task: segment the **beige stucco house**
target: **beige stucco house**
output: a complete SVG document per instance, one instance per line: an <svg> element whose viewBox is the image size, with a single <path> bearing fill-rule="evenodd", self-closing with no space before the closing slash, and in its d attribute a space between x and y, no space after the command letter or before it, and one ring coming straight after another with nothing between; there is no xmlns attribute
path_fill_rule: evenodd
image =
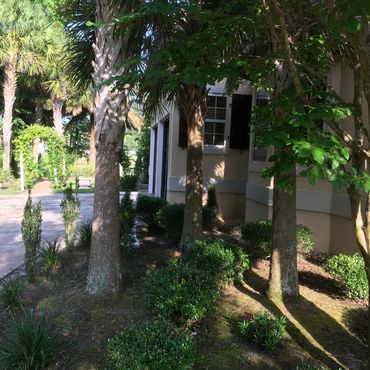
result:
<svg viewBox="0 0 370 370"><path fill-rule="evenodd" d="M272 218L272 181L261 178L261 172L269 155L268 150L255 149L253 137L249 129L250 116L254 105L266 104L267 98L265 94L249 85L243 85L230 96L226 94L224 82L210 87L207 118L204 127L204 185L215 184L219 203L221 216L225 219L243 222ZM345 191L337 191L333 185L324 181L312 187L304 178L297 176L297 222L310 227L314 234L316 242L316 251L333 254L342 252L349 253L355 252L357 248L350 216L350 204ZM172 103L163 114L152 122L150 163L149 192L166 199L171 203L184 202L186 163L186 122L176 106ZM337 63L332 70L330 77L331 85L347 102L351 102L353 94L353 72ZM351 120L342 123L351 132Z"/></svg>

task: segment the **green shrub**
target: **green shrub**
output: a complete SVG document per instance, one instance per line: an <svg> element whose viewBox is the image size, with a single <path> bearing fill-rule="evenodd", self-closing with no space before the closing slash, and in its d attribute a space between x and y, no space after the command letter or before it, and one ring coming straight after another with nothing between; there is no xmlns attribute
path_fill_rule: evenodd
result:
<svg viewBox="0 0 370 370"><path fill-rule="evenodd" d="M120 178L120 187L121 191L135 191L138 181L138 176L134 175L127 175L127 174Z"/></svg>
<svg viewBox="0 0 370 370"><path fill-rule="evenodd" d="M10 183L14 182L14 178L12 175L11 171L9 170L0 169L0 189L5 188L7 188L9 184Z"/></svg>
<svg viewBox="0 0 370 370"><path fill-rule="evenodd" d="M51 270L55 269L58 265L60 260L61 251L60 250L61 248L60 243L57 239L52 242L46 241L42 247L42 255L44 264L44 268L47 270Z"/></svg>
<svg viewBox="0 0 370 370"><path fill-rule="evenodd" d="M157 229L159 227L157 214L160 209L168 203L165 200L161 198L149 195L139 194L137 201L137 214L150 229L153 230Z"/></svg>
<svg viewBox="0 0 370 370"><path fill-rule="evenodd" d="M39 370L44 369L53 356L53 342L49 334L49 329L44 317L38 318L37 319L33 311L25 312L25 317L14 319L11 324L1 343L0 352L0 369L5 370L23 369L26 370Z"/></svg>
<svg viewBox="0 0 370 370"><path fill-rule="evenodd" d="M207 202L204 208L203 209L203 228L206 230L211 230L216 226L218 217L218 206L216 194L216 186L212 185L208 187L207 194Z"/></svg>
<svg viewBox="0 0 370 370"><path fill-rule="evenodd" d="M163 227L167 236L172 243L177 243L181 240L183 224L184 216L184 204L167 204L161 208L158 212L157 217L158 217L159 225Z"/></svg>
<svg viewBox="0 0 370 370"><path fill-rule="evenodd" d="M86 158L78 158L70 167L69 165L68 171L69 175L74 178L84 177L88 177L90 178L94 177L95 173L95 166L93 162L89 162Z"/></svg>
<svg viewBox="0 0 370 370"><path fill-rule="evenodd" d="M136 212L132 201L130 192L126 192L120 204L119 212L120 216L120 237L121 241L124 246L130 246L134 241L134 230L133 230L135 222Z"/></svg>
<svg viewBox="0 0 370 370"><path fill-rule="evenodd" d="M315 245L315 242L313 238L313 234L311 230L307 227L303 225L297 225L296 233L297 243L297 253L303 256L309 255L313 250Z"/></svg>
<svg viewBox="0 0 370 370"><path fill-rule="evenodd" d="M328 272L339 278L343 283L347 294L350 298L355 297L362 298L366 298L368 295L368 284L365 270L365 266L363 258L358 254L351 255L347 255L339 254L329 259L326 266Z"/></svg>
<svg viewBox="0 0 370 370"><path fill-rule="evenodd" d="M33 280L36 274L36 266L37 252L40 246L41 236L42 211L41 207L41 203L33 205L31 197L29 196L24 209L24 214L21 227L22 235L25 247L25 268L27 276L29 281Z"/></svg>
<svg viewBox="0 0 370 370"><path fill-rule="evenodd" d="M272 220L261 220L261 221L246 223L241 226L241 230L242 238L248 242L247 252L248 252L255 257L265 259L271 255L272 241ZM315 244L312 231L307 227L303 225L297 225L296 231L297 245L297 253L303 256L307 255L312 252Z"/></svg>
<svg viewBox="0 0 370 370"><path fill-rule="evenodd" d="M183 262L192 266L199 270L207 272L220 283L229 283L239 278L249 266L249 260L245 253L241 252L238 247L225 244L222 240L217 240L207 239L205 240L197 241L185 250L182 257Z"/></svg>
<svg viewBox="0 0 370 370"><path fill-rule="evenodd" d="M24 299L25 284L21 278L16 276L17 277L10 277L4 280L1 285L0 296L0 301L1 305L5 311L9 311L13 312L18 309L23 307L25 302Z"/></svg>
<svg viewBox="0 0 370 370"><path fill-rule="evenodd" d="M78 239L79 246L85 248L90 248L91 244L92 232L92 222L93 221L90 220L83 222L79 225L77 229Z"/></svg>
<svg viewBox="0 0 370 370"><path fill-rule="evenodd" d="M241 335L246 337L257 345L258 348L267 351L273 350L278 345L282 338L282 337L286 330L286 318L283 316L276 318L268 312L260 312L256 314L245 313L243 320L239 323L239 327Z"/></svg>
<svg viewBox="0 0 370 370"><path fill-rule="evenodd" d="M146 277L144 293L147 306L151 309L159 314L162 318L177 323L182 323L193 320L199 320L205 317L206 314L215 308L216 301L219 295L217 283L213 277L208 273L182 264L173 264L161 269L153 272Z"/></svg>
<svg viewBox="0 0 370 370"><path fill-rule="evenodd" d="M156 321L143 326L132 326L124 329L114 337L108 341L108 358L112 369L119 370L137 370L141 369L156 370L191 369L195 361L195 348L192 337L187 332L176 328L169 323L164 321Z"/></svg>
<svg viewBox="0 0 370 370"><path fill-rule="evenodd" d="M64 191L64 196L61 202L60 206L62 211L62 215L65 227L66 237L66 247L73 247L75 239L76 233L76 229L77 221L79 217L80 213L80 203L78 199L77 194L78 189L76 189L76 195L73 194L72 183Z"/></svg>

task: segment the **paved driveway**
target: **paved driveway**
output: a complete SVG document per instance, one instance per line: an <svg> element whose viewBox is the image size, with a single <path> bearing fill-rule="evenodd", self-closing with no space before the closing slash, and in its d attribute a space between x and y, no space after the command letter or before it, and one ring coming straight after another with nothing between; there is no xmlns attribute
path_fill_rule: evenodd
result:
<svg viewBox="0 0 370 370"><path fill-rule="evenodd" d="M22 194L20 195L0 195L0 278L4 276L14 269L23 264L24 252L24 247L20 230L24 206L27 199L27 195ZM64 236L64 228L60 210L60 203L62 198L62 194L54 195L37 195L33 197L33 201L41 201L43 213L42 234L42 239L53 240L56 238ZM92 218L93 200L94 194L80 194L79 197L81 204L81 219L87 220Z"/></svg>

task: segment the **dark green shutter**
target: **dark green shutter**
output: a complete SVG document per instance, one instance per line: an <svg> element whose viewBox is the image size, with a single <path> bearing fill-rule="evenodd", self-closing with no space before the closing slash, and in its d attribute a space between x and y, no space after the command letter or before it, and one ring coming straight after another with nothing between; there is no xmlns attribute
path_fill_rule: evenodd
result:
<svg viewBox="0 0 370 370"><path fill-rule="evenodd" d="M183 148L187 148L188 141L187 136L187 122L185 114L181 108L179 110L180 119L179 117L179 147Z"/></svg>
<svg viewBox="0 0 370 370"><path fill-rule="evenodd" d="M230 133L230 149L236 149L245 150L249 149L250 126L252 99L252 95L246 95L234 94L232 97L232 111Z"/></svg>

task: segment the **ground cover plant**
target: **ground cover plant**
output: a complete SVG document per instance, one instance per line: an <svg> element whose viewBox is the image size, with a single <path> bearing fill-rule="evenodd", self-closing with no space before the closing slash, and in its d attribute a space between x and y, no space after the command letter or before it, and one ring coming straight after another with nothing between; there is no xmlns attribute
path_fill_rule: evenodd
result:
<svg viewBox="0 0 370 370"><path fill-rule="evenodd" d="M149 369L154 370L191 369L195 361L196 354L194 341L189 331L178 329L168 322L158 320L151 323L141 326L134 325L124 329L118 333L108 341L108 358L112 369L121 370L126 370Z"/></svg>
<svg viewBox="0 0 370 370"><path fill-rule="evenodd" d="M58 265L60 261L61 253L61 245L60 241L56 239L52 242L48 241L44 242L42 247L41 254L41 255L43 259L44 268L47 270L51 270L55 269Z"/></svg>
<svg viewBox="0 0 370 370"><path fill-rule="evenodd" d="M353 297L364 298L368 297L368 284L365 269L365 265L362 257L358 254L350 255L345 255L341 254L331 257L328 261L326 267L329 272L334 275L342 281L344 285L346 291L349 297Z"/></svg>
<svg viewBox="0 0 370 370"><path fill-rule="evenodd" d="M5 311L9 311L14 312L19 309L24 307L25 303L25 297L24 299L25 289L25 284L23 280L18 276L12 276L14 277L9 277L2 281L0 288L0 302L1 306Z"/></svg>
<svg viewBox="0 0 370 370"><path fill-rule="evenodd" d="M31 311L25 311L23 317L12 320L5 334L5 338L0 347L0 368L4 370L24 369L25 370L40 370L45 368L52 358L55 350L55 345L50 335L50 330L44 317L38 317Z"/></svg>

